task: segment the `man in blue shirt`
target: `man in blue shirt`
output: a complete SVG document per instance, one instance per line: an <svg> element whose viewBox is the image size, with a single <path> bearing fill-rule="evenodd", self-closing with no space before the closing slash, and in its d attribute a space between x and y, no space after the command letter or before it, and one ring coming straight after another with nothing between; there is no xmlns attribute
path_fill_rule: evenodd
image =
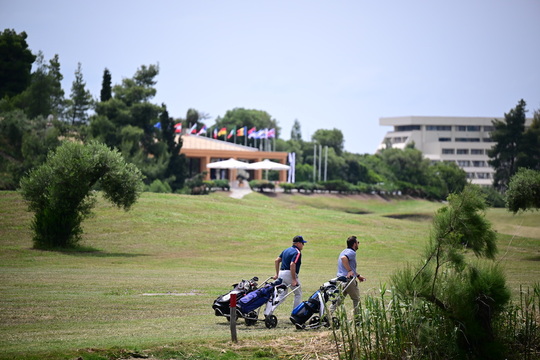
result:
<svg viewBox="0 0 540 360"><path fill-rule="evenodd" d="M354 310L356 315L360 299L360 294L357 282L357 280L361 282L365 281L366 279L357 273L356 251L358 250L359 244L356 236L350 236L347 240L347 248L341 252L338 258L337 273L337 277L344 276L349 278L351 282L343 293L350 296L353 302Z"/></svg>
<svg viewBox="0 0 540 360"><path fill-rule="evenodd" d="M294 288L299 287L295 290L294 303L293 308L296 308L302 301L301 285L298 276L301 265L301 251L307 241L304 240L302 236L298 235L293 238L293 245L282 252L275 260L275 266L276 274L273 278L275 279L280 278L283 280L283 284L288 285Z"/></svg>

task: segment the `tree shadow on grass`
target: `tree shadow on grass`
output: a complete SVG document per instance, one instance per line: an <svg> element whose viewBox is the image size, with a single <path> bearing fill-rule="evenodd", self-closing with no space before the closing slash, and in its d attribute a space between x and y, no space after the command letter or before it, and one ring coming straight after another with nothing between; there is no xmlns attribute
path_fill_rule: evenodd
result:
<svg viewBox="0 0 540 360"><path fill-rule="evenodd" d="M146 254L122 253L120 252L106 252L92 247L86 246L77 246L72 248L60 248L38 249L33 249L40 251L47 251L56 252L68 255L76 256L91 257L104 257L102 258L111 257L121 257L132 258L144 256L149 256Z"/></svg>

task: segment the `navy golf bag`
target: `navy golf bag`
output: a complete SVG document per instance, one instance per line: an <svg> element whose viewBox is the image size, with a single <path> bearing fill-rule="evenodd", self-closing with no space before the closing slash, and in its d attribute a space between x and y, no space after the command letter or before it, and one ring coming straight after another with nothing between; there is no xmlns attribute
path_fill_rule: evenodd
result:
<svg viewBox="0 0 540 360"><path fill-rule="evenodd" d="M281 285L282 281L280 278L272 283L267 283L262 287L245 295L241 299L237 301L237 306L239 311L243 314L247 314L252 312L259 308L268 302L274 294L275 286Z"/></svg>
<svg viewBox="0 0 540 360"><path fill-rule="evenodd" d="M322 285L309 299L303 302L293 309L289 320L295 325L297 329L316 328L322 326L329 327L330 323L326 311L325 304L330 300L335 304L339 299L340 290L338 288L338 281L346 284L349 280L343 276L335 279L330 280ZM339 322L337 318L332 318L333 325L339 328ZM310 320L308 325L305 325L308 320Z"/></svg>
<svg viewBox="0 0 540 360"><path fill-rule="evenodd" d="M218 297L214 302L212 306L214 310L216 316L224 316L228 318L230 317L230 296L233 291L237 293L237 299L241 299L243 297L247 294L252 292L256 290L258 286L258 277L254 277L249 280L242 280L241 282L232 285L233 289L229 292Z"/></svg>

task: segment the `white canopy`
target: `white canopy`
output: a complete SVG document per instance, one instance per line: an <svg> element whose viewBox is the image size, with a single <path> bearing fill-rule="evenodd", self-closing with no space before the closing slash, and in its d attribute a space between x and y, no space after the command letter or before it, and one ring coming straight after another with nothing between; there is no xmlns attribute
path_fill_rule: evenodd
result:
<svg viewBox="0 0 540 360"><path fill-rule="evenodd" d="M244 162L231 158L230 159L222 161L214 162L207 164L207 168L216 169L248 169L248 163Z"/></svg>
<svg viewBox="0 0 540 360"><path fill-rule="evenodd" d="M264 160L259 162L257 162L248 164L248 165L247 169L254 170L262 169L263 170L289 170L291 166L271 161L267 159Z"/></svg>

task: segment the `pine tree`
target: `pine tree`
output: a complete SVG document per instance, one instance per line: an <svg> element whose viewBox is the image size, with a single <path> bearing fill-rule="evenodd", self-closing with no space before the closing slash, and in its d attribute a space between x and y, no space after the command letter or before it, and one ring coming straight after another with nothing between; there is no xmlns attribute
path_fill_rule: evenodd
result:
<svg viewBox="0 0 540 360"><path fill-rule="evenodd" d="M510 112L504 115L504 121L496 120L492 122L495 129L491 134L492 140L496 143L494 147L487 152L490 158L489 163L495 170L494 179L494 187L500 190L506 190L511 177L515 174L518 168L518 158L523 156L528 151L525 147L524 135L526 116L526 102L522 99L515 108L510 110Z"/></svg>
<svg viewBox="0 0 540 360"><path fill-rule="evenodd" d="M111 75L108 69L106 67L103 74L102 87L100 95L100 101L103 102L107 101L112 98L112 92Z"/></svg>
<svg viewBox="0 0 540 360"><path fill-rule="evenodd" d="M88 118L87 110L88 111L92 103L92 97L90 92L86 88L86 84L83 79L81 63L79 61L77 69L75 72L75 79L72 84L71 93L71 103L69 116L71 120L72 125L77 122L81 123L85 123Z"/></svg>

